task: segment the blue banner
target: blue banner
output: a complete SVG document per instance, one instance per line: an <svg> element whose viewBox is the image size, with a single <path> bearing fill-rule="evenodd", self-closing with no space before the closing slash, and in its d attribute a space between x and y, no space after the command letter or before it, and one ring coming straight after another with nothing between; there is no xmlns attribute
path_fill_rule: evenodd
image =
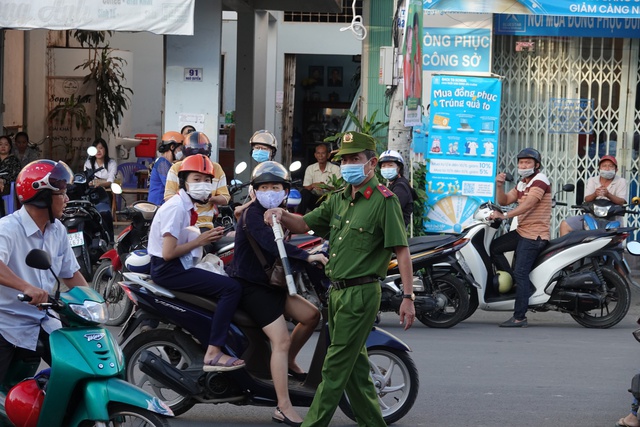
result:
<svg viewBox="0 0 640 427"><path fill-rule="evenodd" d="M640 38L640 19L604 18L561 16L517 15L495 14L494 19L494 35L542 36L585 37L618 38Z"/></svg>
<svg viewBox="0 0 640 427"><path fill-rule="evenodd" d="M458 75L434 75L432 78L429 129L425 155L428 160L427 166L426 189L430 209L425 226L426 230L432 232L460 232L472 219L473 212L480 203L494 199L494 189L498 148L499 126L501 94L501 81L496 78L475 77Z"/></svg>
<svg viewBox="0 0 640 427"><path fill-rule="evenodd" d="M423 71L442 71L446 72L457 71L463 71L471 73L490 72L491 68L490 58L491 50L491 30L483 28L478 29L470 28L430 28L423 28L423 44L422 67Z"/></svg>
<svg viewBox="0 0 640 427"><path fill-rule="evenodd" d="M425 10L430 9L444 11L483 13L496 13L568 16L616 18L640 18L640 3L635 0L623 0L619 1L599 0L576 1L570 0L523 0L499 2L493 1L447 0L423 0Z"/></svg>

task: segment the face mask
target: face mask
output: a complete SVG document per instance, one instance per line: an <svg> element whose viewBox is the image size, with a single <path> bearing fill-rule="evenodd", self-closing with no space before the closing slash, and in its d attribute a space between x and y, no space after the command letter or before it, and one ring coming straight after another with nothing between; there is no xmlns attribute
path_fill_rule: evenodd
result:
<svg viewBox="0 0 640 427"><path fill-rule="evenodd" d="M601 170L599 171L600 177L602 177L604 179L612 179L615 177L616 173L616 171L614 170Z"/></svg>
<svg viewBox="0 0 640 427"><path fill-rule="evenodd" d="M189 196L195 200L204 202L210 197L213 190L213 184L209 182L193 182L189 183L186 183L186 191Z"/></svg>
<svg viewBox="0 0 640 427"><path fill-rule="evenodd" d="M520 177L525 178L530 176L534 174L534 169L532 168L530 169L518 169L518 173Z"/></svg>
<svg viewBox="0 0 640 427"><path fill-rule="evenodd" d="M261 163L269 160L270 155L269 151L265 150L261 150L255 149L252 152L252 157L256 162Z"/></svg>
<svg viewBox="0 0 640 427"><path fill-rule="evenodd" d="M184 153L181 151L177 151L179 152L174 152L174 156L176 161L179 161L183 159L184 157Z"/></svg>
<svg viewBox="0 0 640 427"><path fill-rule="evenodd" d="M355 164L341 165L341 174L343 179L348 183L352 185L358 185L362 183L366 178L367 174L365 174L364 169L365 164Z"/></svg>
<svg viewBox="0 0 640 427"><path fill-rule="evenodd" d="M266 209L270 209L275 208L281 205L286 195L284 190L276 191L270 190L265 191L255 191L256 197L260 204Z"/></svg>
<svg viewBox="0 0 640 427"><path fill-rule="evenodd" d="M397 176L397 169L392 167L393 168L382 168L381 170L381 174L384 178L388 180L392 180L396 178Z"/></svg>

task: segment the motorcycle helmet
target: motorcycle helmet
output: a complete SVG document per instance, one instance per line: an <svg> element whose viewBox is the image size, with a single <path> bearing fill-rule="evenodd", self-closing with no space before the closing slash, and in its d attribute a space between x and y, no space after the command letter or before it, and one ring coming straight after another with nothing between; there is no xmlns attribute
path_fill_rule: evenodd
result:
<svg viewBox="0 0 640 427"><path fill-rule="evenodd" d="M404 160L402 156L398 151L392 150L385 150L380 156L378 163L380 164L384 162L394 162L398 165L399 169L399 175L404 175L404 164L405 166Z"/></svg>
<svg viewBox="0 0 640 427"><path fill-rule="evenodd" d="M184 136L179 133L175 131L168 131L162 135L162 138L158 148L158 152L163 153L168 151L182 144L184 140Z"/></svg>
<svg viewBox="0 0 640 427"><path fill-rule="evenodd" d="M535 169L539 169L542 167L541 160L541 155L539 151L533 148L528 147L523 149L518 153L517 157L518 161L519 159L528 158L532 159L539 164L538 165Z"/></svg>
<svg viewBox="0 0 640 427"><path fill-rule="evenodd" d="M494 209L492 205L488 203L482 203L477 209L473 216L474 220L485 223L491 222L490 216Z"/></svg>
<svg viewBox="0 0 640 427"><path fill-rule="evenodd" d="M35 379L27 379L14 386L8 393L5 400L5 408L7 416L16 427L37 427L39 415L44 401L44 393L40 388Z"/></svg>
<svg viewBox="0 0 640 427"><path fill-rule="evenodd" d="M210 141L208 137L202 132L195 131L189 134L184 138L183 145L184 145L183 150L185 156L191 156L197 154L201 154L209 157L211 153L212 146Z"/></svg>
<svg viewBox="0 0 640 427"><path fill-rule="evenodd" d="M302 199L302 197L300 191L294 188L290 190L287 200L287 207L290 208L295 208L301 203Z"/></svg>
<svg viewBox="0 0 640 427"><path fill-rule="evenodd" d="M150 274L150 262L151 258L146 249L140 249L134 251L126 258L125 263L125 267L130 271L135 273Z"/></svg>
<svg viewBox="0 0 640 427"><path fill-rule="evenodd" d="M205 175L214 176L214 169L213 162L205 155L199 154L188 156L181 164L179 171L179 177L181 173L185 177L188 172L198 172Z"/></svg>
<svg viewBox="0 0 640 427"><path fill-rule="evenodd" d="M281 183L285 189L290 188L290 177L289 172L282 164L272 161L266 161L255 167L252 173L251 184L254 188L258 188L260 184L267 183Z"/></svg>
<svg viewBox="0 0 640 427"><path fill-rule="evenodd" d="M16 179L15 186L17 195L21 204L30 204L40 208L46 208L51 207L53 191L61 191L66 189L68 185L73 184L73 174L69 167L62 161L56 162L44 159L34 161L28 164L21 170Z"/></svg>
<svg viewBox="0 0 640 427"><path fill-rule="evenodd" d="M501 294L507 293L511 290L513 286L513 282L511 274L505 271L497 270L495 275L493 279L494 288Z"/></svg>
<svg viewBox="0 0 640 427"><path fill-rule="evenodd" d="M272 151L271 158L273 158L277 151L277 140L274 134L267 130L258 130L251 137L249 142L252 148L254 144L259 144L264 145L270 147Z"/></svg>

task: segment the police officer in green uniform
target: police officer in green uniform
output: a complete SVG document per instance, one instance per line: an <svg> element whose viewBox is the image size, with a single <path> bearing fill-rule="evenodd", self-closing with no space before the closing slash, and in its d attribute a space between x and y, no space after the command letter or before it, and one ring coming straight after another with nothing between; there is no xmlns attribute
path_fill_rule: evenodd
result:
<svg viewBox="0 0 640 427"><path fill-rule="evenodd" d="M378 279L385 276L393 251L398 259L405 297L400 308L400 322L405 324L405 330L411 327L415 318L414 297L412 287L412 269L401 208L397 196L377 181L374 171L378 162L375 141L371 136L355 132L343 134L341 147L336 155L341 159L341 174L348 184L344 190L333 194L315 210L302 217L278 208L265 212L265 221L270 224L273 216L292 232L301 233L312 229L318 235L329 236L329 261L325 270L331 282L328 323L331 342L323 365L322 380L302 426L328 426L344 391L346 391L359 426L376 427L386 425L382 417L375 390L369 374L369 366L365 343L379 309L381 290Z"/></svg>

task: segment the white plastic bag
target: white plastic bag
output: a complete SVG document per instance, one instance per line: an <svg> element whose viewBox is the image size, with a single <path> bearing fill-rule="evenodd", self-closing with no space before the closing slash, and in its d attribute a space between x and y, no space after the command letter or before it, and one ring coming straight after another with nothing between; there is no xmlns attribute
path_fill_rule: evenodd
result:
<svg viewBox="0 0 640 427"><path fill-rule="evenodd" d="M202 258L202 260L194 267L199 268L218 274L225 276L228 276L224 269L224 264L220 258L214 254L209 253Z"/></svg>

